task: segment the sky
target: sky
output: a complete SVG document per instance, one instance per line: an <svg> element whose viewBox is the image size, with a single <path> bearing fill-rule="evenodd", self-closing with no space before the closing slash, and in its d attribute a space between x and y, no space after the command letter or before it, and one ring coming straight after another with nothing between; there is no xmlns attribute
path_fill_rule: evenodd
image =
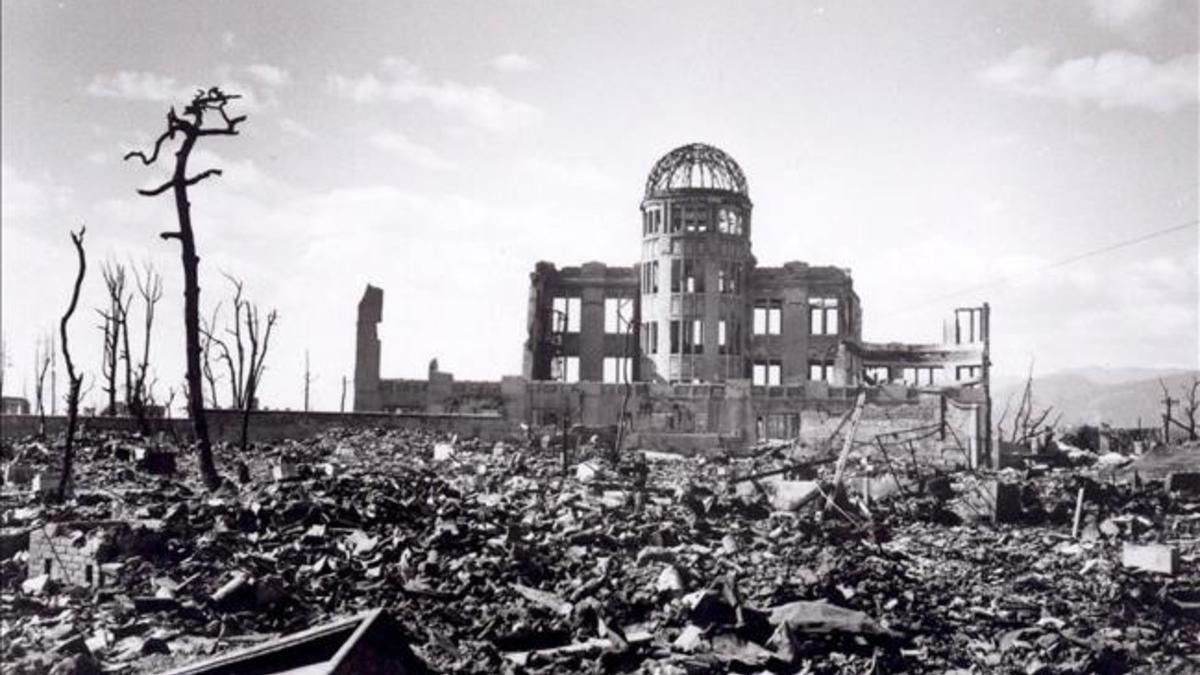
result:
<svg viewBox="0 0 1200 675"><path fill-rule="evenodd" d="M225 172L191 190L205 312L231 297L223 272L243 279L248 297L279 314L260 398L266 407L298 409L303 403L305 352L310 355L312 408L338 410L343 378L353 376L356 304L368 282L384 289L382 375L423 378L430 358L462 380L520 374L529 276L536 262L633 264L639 253L639 205L646 175L660 155L697 140L725 149L746 172L754 208L754 252L761 266L794 260L849 268L863 304L865 340L937 342L950 309L987 301L993 306L993 360L1001 376L1084 367L1197 367L1200 358L1198 265L1197 0L943 1L556 3L508 2L3 2L0 17L2 326L9 364L4 393L32 396L34 353L39 337L55 330L70 297L75 259L67 231L85 223L90 268L69 336L92 406L100 401L102 260L155 264L166 277L150 358L160 399L183 382L182 277L177 243L156 236L174 226L173 201L135 193L167 179L169 166L122 162L125 151L147 148L164 127L165 112L201 86L217 85L244 97L230 107L249 116L238 136L202 139L191 165ZM1057 262L1189 222L1192 226L1056 267Z"/></svg>

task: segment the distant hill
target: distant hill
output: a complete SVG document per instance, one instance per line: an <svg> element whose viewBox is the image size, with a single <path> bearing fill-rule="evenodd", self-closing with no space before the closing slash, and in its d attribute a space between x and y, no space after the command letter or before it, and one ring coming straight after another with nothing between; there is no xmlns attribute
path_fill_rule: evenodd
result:
<svg viewBox="0 0 1200 675"><path fill-rule="evenodd" d="M1050 419L1062 414L1060 425L1097 424L1104 422L1115 427L1134 427L1138 425L1155 427L1161 425L1162 391L1159 380L1165 383L1174 398L1180 398L1198 372L1183 370L1079 368L1043 375L1035 375L1033 385L1035 407L1040 410L1048 406L1055 407ZM1025 383L1023 379L1004 377L993 380L994 419L998 420L1011 396L1013 410L1017 406Z"/></svg>

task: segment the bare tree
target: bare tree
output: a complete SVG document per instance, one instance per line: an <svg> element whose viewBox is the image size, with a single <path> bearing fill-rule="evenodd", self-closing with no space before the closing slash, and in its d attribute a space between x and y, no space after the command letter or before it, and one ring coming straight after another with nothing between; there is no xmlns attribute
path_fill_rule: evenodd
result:
<svg viewBox="0 0 1200 675"><path fill-rule="evenodd" d="M1164 423L1163 436L1163 442L1169 442L1171 424L1188 434L1188 440L1197 440L1197 418L1200 411L1200 376L1193 376L1192 382L1182 384L1181 389L1183 398L1172 398L1165 381L1158 379L1163 392L1163 401L1165 408L1163 419ZM1182 417L1178 418L1173 414L1174 404L1180 404L1180 410Z"/></svg>
<svg viewBox="0 0 1200 675"><path fill-rule="evenodd" d="M35 381L35 394L37 414L39 418L38 431L38 438L45 438L45 419L44 390L45 378L50 366L54 349L54 344L52 336L44 336L38 340L37 347L35 351L35 365L37 369Z"/></svg>
<svg viewBox="0 0 1200 675"><path fill-rule="evenodd" d="M70 233L78 258L78 270L69 307L60 322L60 341L68 376L69 387L67 402L68 420L61 476L57 491L58 501L65 499L68 488L72 481L73 459L74 448L73 443L76 427L82 380L82 375L76 373L68 345L68 323L77 306L81 288L86 270L86 260L83 245L83 240L86 228L82 226L78 233Z"/></svg>
<svg viewBox="0 0 1200 675"><path fill-rule="evenodd" d="M151 263L147 263L143 266L142 275L134 275L138 293L142 301L143 323L142 351L136 370L136 375L132 385L128 387L127 402L130 411L137 419L143 434L150 433L146 414L146 410L150 397L147 386L152 332L155 315L155 307L163 296L162 277ZM128 331L126 327L126 352L128 353Z"/></svg>
<svg viewBox="0 0 1200 675"><path fill-rule="evenodd" d="M259 307L244 296L244 282L228 274L224 274L235 290L232 301L233 319L225 328L225 338L218 336L213 325L208 326L205 336L220 352L218 357L225 363L230 383L231 407L242 411L241 447L244 451L248 446L248 430L251 411L257 408L257 391L265 369L265 360L272 331L278 317L277 312L272 310L268 313L264 325ZM215 324L217 315L214 311L212 324Z"/></svg>
<svg viewBox="0 0 1200 675"><path fill-rule="evenodd" d="M129 306L132 299L132 294L126 294L126 268L121 264L108 261L102 266L102 275L108 295L108 309L96 311L104 321L100 327L104 336L104 348L101 372L105 385L103 389L107 397L107 404L103 411L104 415L112 416L117 414L119 366L123 358L126 366L125 391L125 400L127 404L130 384L128 331L127 324Z"/></svg>
<svg viewBox="0 0 1200 675"><path fill-rule="evenodd" d="M246 119L245 115L230 118L225 109L230 101L240 97L214 88L198 91L179 117L173 107L167 114L167 129L156 139L151 155L138 151L127 153L125 159L137 157L146 165L154 164L164 142L183 137L175 156L175 164L172 178L157 187L138 192L145 196L156 196L171 189L175 200L179 230L160 234L165 239L178 239L181 245L181 257L184 276L184 308L188 393L188 407L198 445L200 470L205 484L211 489L220 485L220 477L215 467L204 408L202 381L199 306L198 258L191 218L188 188L209 177L222 174L219 169L209 169L188 177L187 166L192 150L200 138L219 135L228 136L238 135L237 126ZM205 119L219 116L220 124L206 126Z"/></svg>
<svg viewBox="0 0 1200 675"><path fill-rule="evenodd" d="M1186 426L1189 436L1189 440L1197 440L1197 415L1200 410L1200 376L1193 376L1192 383L1183 385L1184 392L1184 397L1181 401L1182 412L1187 422Z"/></svg>
<svg viewBox="0 0 1200 675"><path fill-rule="evenodd" d="M244 392L245 398L243 409L241 437L241 446L244 451L248 445L248 431L250 411L258 408L257 394L265 369L265 361L272 331L278 316L276 311L272 310L267 314L265 326L261 323L258 306L250 305L246 314L246 326L250 349L246 381Z"/></svg>
<svg viewBox="0 0 1200 675"><path fill-rule="evenodd" d="M217 382L220 378L219 374L215 373L212 365L213 355L213 348L216 343L214 336L217 321L221 307L220 302L214 308L210 319L205 320L202 316L200 328L202 337L201 349L202 355L202 373L205 381L208 385L210 406L215 409L220 408L217 386Z"/></svg>
<svg viewBox="0 0 1200 675"><path fill-rule="evenodd" d="M1052 405L1040 410L1036 408L1033 393L1033 363L1031 362L1029 372L1016 410L1012 422L1011 430L1008 435L1008 442L1014 444L1024 444L1036 439L1047 431L1056 426L1061 418L1061 414L1051 422L1047 421L1053 410ZM1011 399L1007 403L997 423L997 434L1003 440L1005 435L1004 428L1005 421L1010 411Z"/></svg>

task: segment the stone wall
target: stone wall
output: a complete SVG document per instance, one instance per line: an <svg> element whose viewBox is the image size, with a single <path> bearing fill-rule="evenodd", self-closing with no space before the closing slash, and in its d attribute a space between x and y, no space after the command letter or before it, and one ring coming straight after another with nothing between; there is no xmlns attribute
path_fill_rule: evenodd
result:
<svg viewBox="0 0 1200 675"><path fill-rule="evenodd" d="M334 428L361 430L377 428L420 428L434 432L476 437L489 441L501 440L519 431L517 424L495 415L351 413L275 411L253 411L249 426L249 438L256 443L288 439L303 439ZM240 442L241 412L228 410L209 410L207 416L213 442ZM7 415L0 419L0 438L17 438L34 434L38 428L38 417L31 415ZM138 430L137 420L129 417L82 417L81 428L94 431L110 430L131 432ZM152 431L172 432L183 438L191 438L190 420L185 419L149 420ZM47 433L60 434L65 432L66 419L63 415L46 418Z"/></svg>

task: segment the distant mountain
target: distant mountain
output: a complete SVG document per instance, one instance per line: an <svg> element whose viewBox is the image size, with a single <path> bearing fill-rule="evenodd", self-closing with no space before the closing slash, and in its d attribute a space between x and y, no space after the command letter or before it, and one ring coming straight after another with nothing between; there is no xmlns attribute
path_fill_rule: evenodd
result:
<svg viewBox="0 0 1200 675"><path fill-rule="evenodd" d="M1033 386L1034 406L1039 410L1053 405L1052 419L1061 415L1061 425L1096 424L1103 422L1116 427L1135 427L1139 425L1153 427L1161 425L1163 395L1159 380L1165 383L1173 398L1186 397L1186 388L1200 373L1195 371L1130 368L1116 369L1094 368L1080 368L1034 377ZM999 420L1007 401L1011 400L1010 408L1014 411L1019 403L1025 381L1019 378L1005 377L993 379L994 420Z"/></svg>

